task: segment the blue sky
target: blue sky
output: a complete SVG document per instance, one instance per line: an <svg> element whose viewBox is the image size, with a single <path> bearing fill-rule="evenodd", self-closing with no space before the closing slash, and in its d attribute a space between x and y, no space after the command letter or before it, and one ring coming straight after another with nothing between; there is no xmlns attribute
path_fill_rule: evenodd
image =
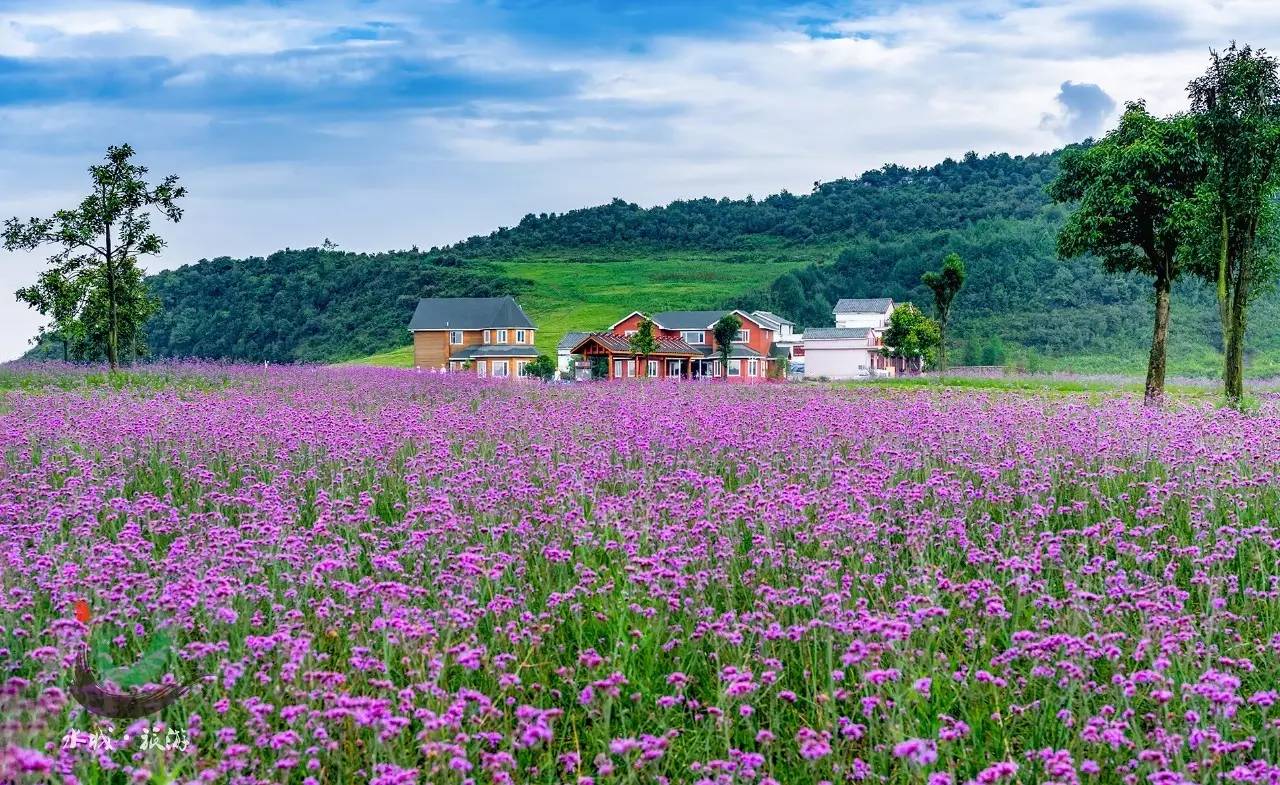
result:
<svg viewBox="0 0 1280 785"><path fill-rule="evenodd" d="M700 195L760 195L860 172L887 162L924 165L967 151L1033 153L1106 130L1124 101L1144 96L1157 112L1181 108L1185 83L1203 67L1208 48L1236 38L1275 49L1265 33L1280 30L1280 5L1268 0L1185 0L1141 3L1114 0L923 0L919 2L731 0L727 2L656 0L347 0L232 2L221 0L0 0L0 216L44 214L79 199L88 166L111 144L129 140L156 174L179 173L191 192L184 222L165 231L171 245L149 268L172 267L208 256L261 254L333 240L346 249L369 250L442 244L517 222L524 213L569 209L620 197L647 205ZM21 352L40 318L0 294L0 358ZM0 292L33 279L39 258L8 256L0 267Z"/></svg>

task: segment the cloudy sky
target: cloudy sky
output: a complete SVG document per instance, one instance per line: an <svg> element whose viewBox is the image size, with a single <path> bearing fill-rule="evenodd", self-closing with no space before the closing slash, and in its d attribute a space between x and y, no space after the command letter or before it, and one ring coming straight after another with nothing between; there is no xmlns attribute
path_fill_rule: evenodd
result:
<svg viewBox="0 0 1280 785"><path fill-rule="evenodd" d="M371 250L443 244L517 222L524 213L570 209L620 197L648 205L683 197L806 192L814 181L852 175L887 162L925 164L975 151L1037 152L1107 130L1126 100L1142 97L1158 112L1182 108L1184 84L1204 66L1208 49L1235 38L1274 49L1280 6L1275 0L921 0L917 2L726 0L384 0L115 2L111 0L0 0L0 216L45 214L80 199L87 167L111 144L128 140L155 174L178 173L191 192L182 224L164 229L170 245L148 268L175 266L208 256L261 254L333 240L346 249ZM40 320L7 294L34 277L39 259L0 253L0 359L17 355Z"/></svg>

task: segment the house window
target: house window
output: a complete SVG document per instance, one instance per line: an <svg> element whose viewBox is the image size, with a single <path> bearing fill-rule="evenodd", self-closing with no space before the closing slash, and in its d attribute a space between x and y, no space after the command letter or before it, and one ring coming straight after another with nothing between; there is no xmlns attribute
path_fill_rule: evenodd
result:
<svg viewBox="0 0 1280 785"><path fill-rule="evenodd" d="M517 375L522 376L526 375L526 368L530 361L517 361Z"/></svg>
<svg viewBox="0 0 1280 785"><path fill-rule="evenodd" d="M486 362L479 360L476 363L477 374L483 378L486 374Z"/></svg>
<svg viewBox="0 0 1280 785"><path fill-rule="evenodd" d="M634 359L627 362L627 376L634 378L637 372L637 363Z"/></svg>
<svg viewBox="0 0 1280 785"><path fill-rule="evenodd" d="M463 343L463 332L459 330L452 330L449 334L449 343L452 345L459 345Z"/></svg>
<svg viewBox="0 0 1280 785"><path fill-rule="evenodd" d="M754 377L758 375L758 364L757 360L753 359L748 361L748 376Z"/></svg>
<svg viewBox="0 0 1280 785"><path fill-rule="evenodd" d="M508 341L508 331L504 329L500 330L497 330L497 344L506 344Z"/></svg>
<svg viewBox="0 0 1280 785"><path fill-rule="evenodd" d="M657 377L659 374L659 361L655 360L649 360L647 364L647 376L651 378Z"/></svg>
<svg viewBox="0 0 1280 785"><path fill-rule="evenodd" d="M491 330L484 330L483 335L483 343L488 345L491 341Z"/></svg>
<svg viewBox="0 0 1280 785"><path fill-rule="evenodd" d="M516 330L516 344L524 344L526 341L526 332L523 330Z"/></svg>
<svg viewBox="0 0 1280 785"><path fill-rule="evenodd" d="M496 378L506 378L508 375L508 361L493 361L492 376Z"/></svg>
<svg viewBox="0 0 1280 785"><path fill-rule="evenodd" d="M681 375L681 360L667 360L667 377L677 377Z"/></svg>
<svg viewBox="0 0 1280 785"><path fill-rule="evenodd" d="M733 377L740 376L740 368L741 360L730 360L728 367L728 376Z"/></svg>
<svg viewBox="0 0 1280 785"><path fill-rule="evenodd" d="M705 331L684 331L682 334L682 340L693 345L700 345L706 343L705 335Z"/></svg>
<svg viewBox="0 0 1280 785"><path fill-rule="evenodd" d="M740 329L735 337L733 342L738 343L747 343L749 340L749 330L744 328L745 329Z"/></svg>
<svg viewBox="0 0 1280 785"><path fill-rule="evenodd" d="M623 332L624 337L631 337L637 334L638 331L633 329L634 330L627 330Z"/></svg>
<svg viewBox="0 0 1280 785"><path fill-rule="evenodd" d="M623 360L614 360L614 369L613 374L615 378L622 378L625 374L625 365Z"/></svg>

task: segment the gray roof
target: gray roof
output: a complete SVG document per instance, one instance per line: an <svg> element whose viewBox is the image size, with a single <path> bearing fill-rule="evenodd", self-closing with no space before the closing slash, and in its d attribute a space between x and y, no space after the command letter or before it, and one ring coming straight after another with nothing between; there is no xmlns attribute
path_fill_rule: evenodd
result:
<svg viewBox="0 0 1280 785"><path fill-rule="evenodd" d="M804 333L804 339L806 343L812 340L864 339L871 333L871 328L811 328Z"/></svg>
<svg viewBox="0 0 1280 785"><path fill-rule="evenodd" d="M768 324L764 325L775 329L781 325L785 324L794 326L795 323L771 312L762 310L752 311L753 316L767 323Z"/></svg>
<svg viewBox="0 0 1280 785"><path fill-rule="evenodd" d="M422 330L509 328L536 329L512 296L483 298L426 298L420 299L409 324L409 331Z"/></svg>
<svg viewBox="0 0 1280 785"><path fill-rule="evenodd" d="M738 344L733 344L729 356L730 359L754 358L762 358L765 356L746 345ZM720 356L718 350L708 347L695 347L699 350L704 358L717 358Z"/></svg>
<svg viewBox="0 0 1280 785"><path fill-rule="evenodd" d="M730 311L724 310L716 310L714 311L668 311L654 314L650 317L653 322L663 328L674 330L707 330Z"/></svg>
<svg viewBox="0 0 1280 785"><path fill-rule="evenodd" d="M585 332L569 332L561 339L557 346L558 349L571 349L578 345L589 333Z"/></svg>
<svg viewBox="0 0 1280 785"><path fill-rule="evenodd" d="M450 360L463 359L470 359L478 357L537 357L537 352L534 346L528 345L489 345L473 345L454 352L450 355Z"/></svg>
<svg viewBox="0 0 1280 785"><path fill-rule="evenodd" d="M841 298L835 306L834 313L883 313L889 309L892 304L892 298L879 298L861 299Z"/></svg>

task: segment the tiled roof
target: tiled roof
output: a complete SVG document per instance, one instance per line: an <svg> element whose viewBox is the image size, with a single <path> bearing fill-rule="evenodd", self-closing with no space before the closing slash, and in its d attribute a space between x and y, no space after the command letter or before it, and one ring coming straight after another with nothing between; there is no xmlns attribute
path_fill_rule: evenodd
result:
<svg viewBox="0 0 1280 785"><path fill-rule="evenodd" d="M762 310L752 311L752 316L766 323L762 325L776 330L783 324L795 326L795 323L771 312Z"/></svg>
<svg viewBox="0 0 1280 785"><path fill-rule="evenodd" d="M424 330L507 328L536 329L512 296L482 298L424 298L419 300L409 325L409 331Z"/></svg>
<svg viewBox="0 0 1280 785"><path fill-rule="evenodd" d="M805 342L816 340L865 339L872 332L871 328L811 328L807 329L804 335Z"/></svg>
<svg viewBox="0 0 1280 785"><path fill-rule="evenodd" d="M892 304L892 298L879 298L861 299L841 298L835 306L834 313L838 314L849 313L885 313Z"/></svg>
<svg viewBox="0 0 1280 785"><path fill-rule="evenodd" d="M568 332L557 345L557 349L572 349L584 338L590 333L585 332Z"/></svg>
<svg viewBox="0 0 1280 785"><path fill-rule="evenodd" d="M628 354L632 353L629 338L612 333L587 333L573 348L575 352L590 340L595 340L610 351ZM695 356L700 354L699 350L680 339L663 338L655 336L656 349L652 354L673 354Z"/></svg>
<svg viewBox="0 0 1280 785"><path fill-rule="evenodd" d="M665 329L676 330L704 330L709 328L730 311L721 310L713 311L669 311L652 314L651 320L656 324Z"/></svg>

